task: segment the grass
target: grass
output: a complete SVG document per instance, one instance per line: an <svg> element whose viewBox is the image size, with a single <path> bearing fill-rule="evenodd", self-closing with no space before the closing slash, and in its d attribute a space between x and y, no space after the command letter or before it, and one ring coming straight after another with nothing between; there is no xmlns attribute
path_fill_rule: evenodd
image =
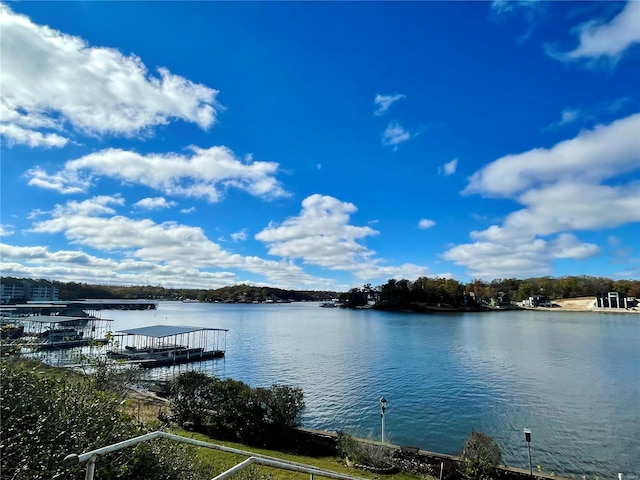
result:
<svg viewBox="0 0 640 480"><path fill-rule="evenodd" d="M272 450L258 448L232 442L218 440L199 433L169 427L168 432L185 437L249 452L303 464L320 469L366 479L414 480L427 478L405 473L397 473L393 475L381 475L363 471L346 465L343 459L337 456L325 457L312 457L295 455ZM150 428L155 428L161 424L158 420L158 413L161 408L168 414L168 404L152 396L137 394L133 391L123 406L126 411ZM216 475L246 460L246 456L204 448L195 448L199 459L210 469L212 478ZM309 474L290 471L258 465L254 465L235 475L231 478L239 480L277 479L288 480L309 480Z"/></svg>
<svg viewBox="0 0 640 480"><path fill-rule="evenodd" d="M346 465L342 459L336 456L328 457L313 457L293 455L277 451L251 447L233 442L219 441L198 433L181 430L171 430L174 434L202 441L281 459L298 463L355 477L370 479L411 480L424 479L425 477L403 473L399 473L392 475L380 475L362 471ZM207 466L211 466L213 474L218 474L246 460L246 456L223 452L211 449L199 448L198 453L199 457ZM261 466L252 466L244 475L238 474L232 478L297 480L308 479L308 474Z"/></svg>

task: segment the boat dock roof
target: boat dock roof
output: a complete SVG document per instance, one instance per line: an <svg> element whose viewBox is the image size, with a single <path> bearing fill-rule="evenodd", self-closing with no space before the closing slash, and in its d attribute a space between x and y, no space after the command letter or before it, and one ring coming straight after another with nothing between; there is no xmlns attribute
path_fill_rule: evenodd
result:
<svg viewBox="0 0 640 480"><path fill-rule="evenodd" d="M150 326L117 331L116 334L127 335L135 335L156 338L162 338L203 331L223 331L227 333L228 329L211 328L165 325L153 325L155 326Z"/></svg>
<svg viewBox="0 0 640 480"><path fill-rule="evenodd" d="M44 312L63 312L66 310L90 310L94 311L111 309L116 310L152 310L157 309L157 302L152 300L128 299L83 299L85 300L55 301L30 301L24 304L4 305L0 306L0 311L9 313L24 314L30 314Z"/></svg>
<svg viewBox="0 0 640 480"><path fill-rule="evenodd" d="M30 322L42 324L55 324L76 323L80 321L107 322L113 322L113 319L106 319L90 317L80 317L56 315L51 316L41 315L31 315L33 316L19 317L7 317L12 320L16 320L22 322Z"/></svg>

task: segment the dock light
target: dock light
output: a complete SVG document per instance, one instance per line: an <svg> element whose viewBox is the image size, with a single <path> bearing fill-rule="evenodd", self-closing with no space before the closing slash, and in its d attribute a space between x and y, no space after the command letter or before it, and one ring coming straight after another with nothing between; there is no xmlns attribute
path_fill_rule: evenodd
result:
<svg viewBox="0 0 640 480"><path fill-rule="evenodd" d="M384 429L385 425L384 420L384 416L386 408L387 402L386 398L384 396L380 399L381 407L381 442L383 443L385 442L384 437Z"/></svg>
<svg viewBox="0 0 640 480"><path fill-rule="evenodd" d="M525 439L527 443L528 449L529 464L530 470L530 475L532 475L532 470L531 451L530 447L531 439L531 429L529 428L524 428Z"/></svg>

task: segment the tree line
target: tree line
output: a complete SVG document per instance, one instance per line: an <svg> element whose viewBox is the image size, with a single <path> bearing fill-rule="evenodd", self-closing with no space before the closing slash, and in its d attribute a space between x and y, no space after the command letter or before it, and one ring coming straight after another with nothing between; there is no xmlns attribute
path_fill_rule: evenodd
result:
<svg viewBox="0 0 640 480"><path fill-rule="evenodd" d="M468 306L473 306L473 302L481 302L501 298L511 301L520 301L539 294L551 299L593 296L617 290L621 295L640 298L640 280L613 280L609 278L585 275L581 276L549 277L496 279L487 281L477 279L465 284L451 278L441 278L421 277L413 281L405 279L389 279L385 284L375 287L370 284L341 293L330 291L300 291L242 284L214 289L170 289L159 286L145 285L140 286L98 285L75 282L52 282L59 290L60 300L70 300L98 298L184 300L189 299L208 302L320 301L337 298L348 306L362 306L372 299L382 305L398 308L416 302L428 305L446 305L457 308ZM20 281L21 279L2 277L0 281Z"/></svg>
<svg viewBox="0 0 640 480"><path fill-rule="evenodd" d="M378 308L401 309L420 309L420 306L465 309L474 309L489 303L493 298L505 302L517 302L536 296L542 296L551 300L555 299L594 296L616 290L623 296L640 297L640 280L613 280L606 277L586 276L542 277L526 279L497 279L489 282L477 279L465 284L451 278L439 278L421 277L414 281L390 279L383 285L376 287L366 283L362 288L354 288L340 295L340 299L347 307L356 307L375 302Z"/></svg>

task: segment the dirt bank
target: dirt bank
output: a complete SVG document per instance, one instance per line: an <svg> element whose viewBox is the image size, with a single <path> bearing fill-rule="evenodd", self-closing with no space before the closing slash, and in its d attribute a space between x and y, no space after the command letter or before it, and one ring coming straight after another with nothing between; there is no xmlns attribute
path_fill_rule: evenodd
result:
<svg viewBox="0 0 640 480"><path fill-rule="evenodd" d="M559 299L553 300L554 308L556 304L561 310L572 311L590 311L594 310L595 306L595 297L582 297L578 298Z"/></svg>

